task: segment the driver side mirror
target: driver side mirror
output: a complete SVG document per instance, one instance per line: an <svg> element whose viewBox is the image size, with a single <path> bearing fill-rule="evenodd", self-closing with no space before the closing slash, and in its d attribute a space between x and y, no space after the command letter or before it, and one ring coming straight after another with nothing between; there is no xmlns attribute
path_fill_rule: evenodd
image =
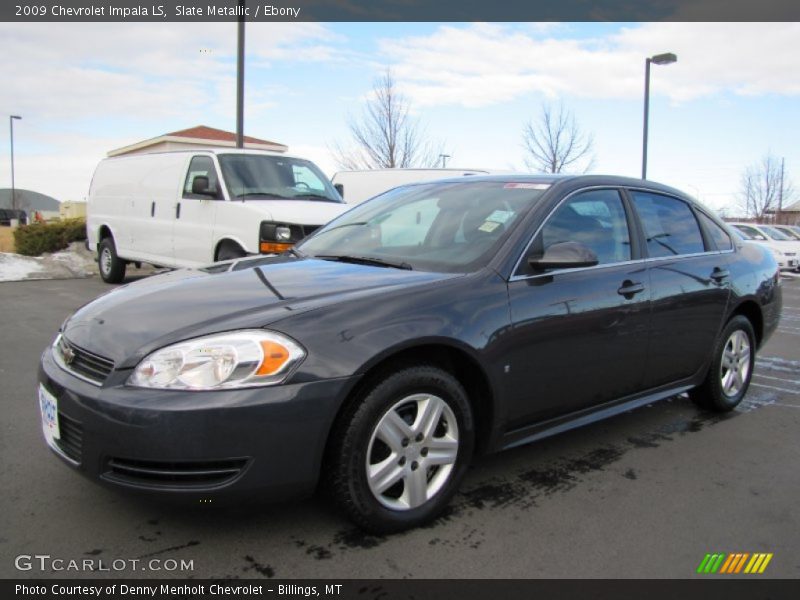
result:
<svg viewBox="0 0 800 600"><path fill-rule="evenodd" d="M599 262L597 255L587 246L578 242L570 241L568 242L561 242L553 244L546 249L542 257L532 258L528 258L528 263L534 270L541 271L552 269L564 269L596 266Z"/></svg>
<svg viewBox="0 0 800 600"><path fill-rule="evenodd" d="M194 177L192 184L192 194L200 195L204 195L212 197L216 197L216 191L209 188L210 182L208 176L198 175Z"/></svg>
<svg viewBox="0 0 800 600"><path fill-rule="evenodd" d="M344 199L344 188L343 184L339 183L335 183L337 184L334 184L334 187L341 197Z"/></svg>

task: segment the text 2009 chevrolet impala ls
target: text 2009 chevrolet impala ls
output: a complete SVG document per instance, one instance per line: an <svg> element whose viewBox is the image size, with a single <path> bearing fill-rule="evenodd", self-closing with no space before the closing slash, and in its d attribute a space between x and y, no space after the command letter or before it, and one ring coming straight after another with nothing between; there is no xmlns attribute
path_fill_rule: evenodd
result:
<svg viewBox="0 0 800 600"><path fill-rule="evenodd" d="M94 479L122 488L177 495L193 502L219 494L272 498L311 492L322 480L350 517L369 531L392 532L435 518L454 494L473 454L518 445L685 391L705 408L727 411L739 404L750 383L756 350L776 330L781 306L779 271L774 258L759 247L736 239L716 217L677 190L641 180L595 176L561 177L475 177L409 186L388 192L337 218L285 255L170 273L120 288L91 302L68 319L41 361L39 397L47 443L62 459Z"/></svg>

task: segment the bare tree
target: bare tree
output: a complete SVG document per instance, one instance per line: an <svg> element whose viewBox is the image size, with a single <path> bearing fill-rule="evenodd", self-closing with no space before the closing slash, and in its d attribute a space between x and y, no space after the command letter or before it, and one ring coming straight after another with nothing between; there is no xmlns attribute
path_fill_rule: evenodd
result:
<svg viewBox="0 0 800 600"><path fill-rule="evenodd" d="M583 166L582 172L588 171L594 163L593 150L593 136L582 131L571 113L561 104L554 109L550 104L542 104L540 115L536 121L531 120L525 126L523 133L523 143L526 150L525 164L530 169L548 173L558 173L579 170L578 166Z"/></svg>
<svg viewBox="0 0 800 600"><path fill-rule="evenodd" d="M373 96L368 100L360 120L350 119L348 124L353 142L352 147L343 147L337 142L330 148L339 167L346 169L359 169L417 167L432 167L437 165L442 150L426 139L425 133L419 122L410 115L410 105L407 99L398 91L391 70L387 69L381 78L377 80L373 88Z"/></svg>
<svg viewBox="0 0 800 600"><path fill-rule="evenodd" d="M768 152L757 162L747 167L741 175L739 197L739 205L748 217L762 219L766 215L790 204L794 194L794 188L783 171L781 160Z"/></svg>

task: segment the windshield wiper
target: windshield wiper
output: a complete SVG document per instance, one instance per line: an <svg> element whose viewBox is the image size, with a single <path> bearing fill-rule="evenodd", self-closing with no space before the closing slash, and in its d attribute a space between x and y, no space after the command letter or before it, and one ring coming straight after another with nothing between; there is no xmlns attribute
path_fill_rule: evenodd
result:
<svg viewBox="0 0 800 600"><path fill-rule="evenodd" d="M321 194L307 193L303 193L291 197L294 199L303 198L310 198L319 199L331 202L339 202L339 201L326 195Z"/></svg>
<svg viewBox="0 0 800 600"><path fill-rule="evenodd" d="M414 270L410 263L390 261L374 257L343 255L315 255L314 257L319 259L350 263L376 266L406 270Z"/></svg>
<svg viewBox="0 0 800 600"><path fill-rule="evenodd" d="M287 255L292 255L298 258L303 258L306 256L305 255L293 247L291 247L282 254Z"/></svg>

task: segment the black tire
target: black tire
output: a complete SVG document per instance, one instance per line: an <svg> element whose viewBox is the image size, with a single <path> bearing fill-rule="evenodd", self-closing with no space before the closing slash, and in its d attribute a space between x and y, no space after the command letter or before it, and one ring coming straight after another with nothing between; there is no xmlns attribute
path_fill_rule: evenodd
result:
<svg viewBox="0 0 800 600"><path fill-rule="evenodd" d="M698 405L704 408L718 412L726 412L732 410L741 402L749 387L755 362L756 346L754 331L751 323L745 316L737 315L732 318L723 329L717 341L713 352L711 364L705 380L701 385L689 392L690 398ZM743 367L746 362L747 368L746 373L740 374L741 384L726 392L723 382L724 374L731 370L723 367L723 360L726 356L726 351L734 350L735 336L742 335L746 336L749 352L747 356L747 361L738 361Z"/></svg>
<svg viewBox="0 0 800 600"><path fill-rule="evenodd" d="M378 534L392 533L418 526L435 518L441 513L457 490L471 460L475 444L474 422L467 394L457 379L447 372L433 366L411 366L394 373L370 386L343 415L332 433L332 441L326 463L328 488L335 500L352 521L368 532ZM406 483L412 476L412 469L427 482L425 493L431 496L417 507L392 508L383 504L395 500L380 493L382 500L371 490L367 474L369 448L374 453L381 444L392 450L378 438L371 442L381 421L397 407L419 407L423 405L413 402L402 404L415 395L432 397L442 407L442 416L430 421L442 436L457 434L457 450L450 449L457 454L451 465L428 466L433 457L424 446L427 442L419 439L404 439L403 452L417 454L401 455L397 463L407 475L394 486L402 486L404 496ZM452 415L458 430L453 430L448 422ZM446 437L430 438L432 444ZM406 420L416 421L417 415ZM393 460L388 463L396 470ZM391 493L394 488L390 487L385 493Z"/></svg>
<svg viewBox="0 0 800 600"><path fill-rule="evenodd" d="M122 282L125 276L126 268L127 263L118 257L113 238L107 237L101 241L98 250L98 259L99 271L102 279L107 283L114 284Z"/></svg>
<svg viewBox="0 0 800 600"><path fill-rule="evenodd" d="M245 257L247 254L239 245L234 242L227 241L222 243L217 253L217 261L223 261L236 259Z"/></svg>

